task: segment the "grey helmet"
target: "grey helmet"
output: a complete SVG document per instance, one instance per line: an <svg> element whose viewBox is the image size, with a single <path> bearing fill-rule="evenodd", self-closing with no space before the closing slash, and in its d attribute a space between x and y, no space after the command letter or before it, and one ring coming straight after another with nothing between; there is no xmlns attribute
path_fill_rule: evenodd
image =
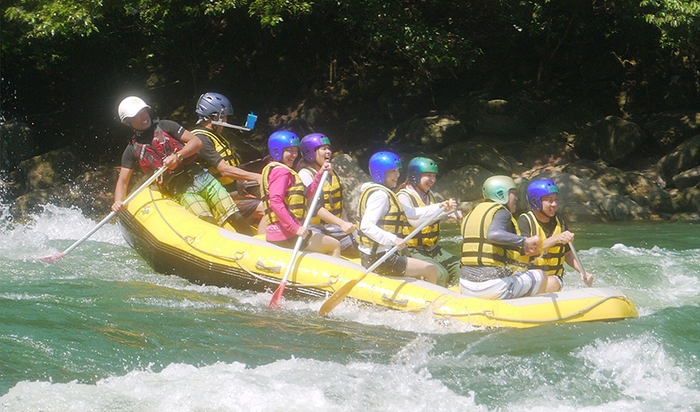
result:
<svg viewBox="0 0 700 412"><path fill-rule="evenodd" d="M199 116L200 120L206 119L211 120L220 120L224 114L229 116L233 114L233 109L231 104L226 97L217 93L209 92L201 95L198 100L195 111Z"/></svg>

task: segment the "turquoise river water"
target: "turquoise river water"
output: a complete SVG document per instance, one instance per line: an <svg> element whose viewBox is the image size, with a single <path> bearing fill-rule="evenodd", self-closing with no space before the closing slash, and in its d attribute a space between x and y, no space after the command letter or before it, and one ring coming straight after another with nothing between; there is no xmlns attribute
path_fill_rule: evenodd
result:
<svg viewBox="0 0 700 412"><path fill-rule="evenodd" d="M28 223L12 223L0 206L0 366L0 411L502 411L691 411L700 409L700 275L700 239L697 223L637 223L573 226L581 260L596 277L594 285L621 289L636 305L641 317L622 321L543 326L529 329L479 329L457 321L439 320L425 314L405 313L346 301L325 319L316 315L322 302L285 300L280 310L267 309L271 294L195 285L179 278L157 274L126 244L117 225L109 223L56 265L35 260L62 251L96 224L76 210L48 207ZM456 227L447 227L445 245L454 251L459 247ZM566 276L567 288L585 287L570 269Z"/></svg>

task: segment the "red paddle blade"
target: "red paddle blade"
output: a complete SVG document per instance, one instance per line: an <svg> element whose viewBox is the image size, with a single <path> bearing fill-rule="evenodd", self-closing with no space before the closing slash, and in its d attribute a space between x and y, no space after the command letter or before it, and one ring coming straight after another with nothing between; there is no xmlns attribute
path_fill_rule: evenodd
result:
<svg viewBox="0 0 700 412"><path fill-rule="evenodd" d="M278 308L280 307L279 302L281 298L284 291L286 282L282 282L278 287L274 293L269 304L269 307L274 308Z"/></svg>
<svg viewBox="0 0 700 412"><path fill-rule="evenodd" d="M40 261L51 264L54 263L58 262L60 260L64 257L64 253L60 253L55 255L46 257L40 259Z"/></svg>

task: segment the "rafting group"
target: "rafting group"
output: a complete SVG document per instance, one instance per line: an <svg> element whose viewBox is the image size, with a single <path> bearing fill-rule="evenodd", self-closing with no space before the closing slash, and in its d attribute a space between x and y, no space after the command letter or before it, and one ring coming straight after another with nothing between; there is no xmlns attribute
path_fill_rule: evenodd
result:
<svg viewBox="0 0 700 412"><path fill-rule="evenodd" d="M146 102L135 95L123 99L118 108L119 120L134 132L122 155L120 172L114 193L113 214L124 210L126 193L133 171L139 165L145 173L163 172L157 180L159 190L204 221L220 226L229 225L238 233L263 237L268 242L291 250L299 241L302 250L359 260L362 266L384 276L417 278L448 288L458 288L463 295L487 299L508 299L560 291L563 287L564 262L578 271L583 282L591 287L593 276L581 268L572 251L574 235L556 214L558 189L552 180L534 180L525 192L531 210L516 219L517 186L511 177L499 175L488 177L482 187L484 200L463 217L454 199L438 202L431 190L436 181L438 166L431 158L415 157L408 162L406 182L398 183L403 165L398 155L382 150L370 156L368 167L372 181L362 185L357 210L358 224L350 222L344 211L343 184L331 165L332 154L330 138L315 132L301 138L289 130L278 130L268 137L269 162L257 173L243 169L240 157L222 134L224 127L241 128L227 123L234 111L228 99L219 93L206 93L199 97L195 110L199 120L191 131L173 121L152 119ZM440 223L451 216L461 221L461 256L455 256L440 246ZM244 182L256 182L260 187L260 197L240 196ZM319 202L308 202L318 197Z"/></svg>

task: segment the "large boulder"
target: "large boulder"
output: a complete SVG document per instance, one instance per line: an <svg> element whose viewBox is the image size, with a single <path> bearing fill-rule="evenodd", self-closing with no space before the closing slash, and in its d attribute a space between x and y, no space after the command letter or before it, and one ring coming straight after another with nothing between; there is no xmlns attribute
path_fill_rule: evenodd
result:
<svg viewBox="0 0 700 412"><path fill-rule="evenodd" d="M19 172L18 177L26 186L27 190L44 189L48 189L68 183L72 183L75 177L84 172L86 168L68 148L63 148L30 158L21 162L18 169Z"/></svg>
<svg viewBox="0 0 700 412"><path fill-rule="evenodd" d="M668 187L674 187L673 177L700 164L700 135L695 136L686 140L675 148L672 152L661 158L658 163L660 177L661 177Z"/></svg>
<svg viewBox="0 0 700 412"><path fill-rule="evenodd" d="M8 122L6 123L0 122L0 170L9 170L14 168L22 161L36 155L37 149L34 134L28 125L18 122Z"/></svg>
<svg viewBox="0 0 700 412"><path fill-rule="evenodd" d="M536 125L536 117L532 111L522 105L510 100L496 99L479 99L474 102L471 109L471 113L475 129L477 132L488 135L506 136L511 135L522 135L523 132L533 130Z"/></svg>
<svg viewBox="0 0 700 412"><path fill-rule="evenodd" d="M605 196L600 205L601 208L606 218L611 221L616 221L639 220L648 218L651 214L648 208L644 207L627 197L616 194Z"/></svg>
<svg viewBox="0 0 700 412"><path fill-rule="evenodd" d="M672 112L664 112L651 115L644 125L642 126L653 144L662 153L667 153L679 144L684 141L700 132L700 112L690 111L674 111Z"/></svg>
<svg viewBox="0 0 700 412"><path fill-rule="evenodd" d="M434 184L432 189L438 199L446 199L453 198L460 202L474 201L482 199L482 186L484 181L494 174L486 169L476 165L469 165L458 169L452 170L445 174L440 176L436 183Z"/></svg>
<svg viewBox="0 0 700 412"><path fill-rule="evenodd" d="M623 165L625 160L641 146L645 139L645 135L642 129L634 123L614 116L608 116L604 119L599 121L592 126L577 134L574 140L574 148L576 153L579 157L593 160L600 159L614 166L618 166Z"/></svg>
<svg viewBox="0 0 700 412"><path fill-rule="evenodd" d="M390 135L388 140L392 143L396 143L405 150L425 152L432 152L455 143L461 142L467 139L468 135L466 128L462 125L460 121L449 115L436 115L422 118L409 121L397 127L395 131Z"/></svg>
<svg viewBox="0 0 700 412"><path fill-rule="evenodd" d="M351 156L344 154L335 157L332 162L334 170L340 178L344 188L344 209L348 217L349 221L355 221L357 218L356 214L357 206L361 192L361 187L363 183L372 181L371 177L361 169Z"/></svg>
<svg viewBox="0 0 700 412"><path fill-rule="evenodd" d="M447 171L470 165L475 165L490 171L494 174L500 174L511 175L513 171L511 163L495 149L489 145L470 141L456 144L450 146L441 151L438 155L438 163L441 171Z"/></svg>

